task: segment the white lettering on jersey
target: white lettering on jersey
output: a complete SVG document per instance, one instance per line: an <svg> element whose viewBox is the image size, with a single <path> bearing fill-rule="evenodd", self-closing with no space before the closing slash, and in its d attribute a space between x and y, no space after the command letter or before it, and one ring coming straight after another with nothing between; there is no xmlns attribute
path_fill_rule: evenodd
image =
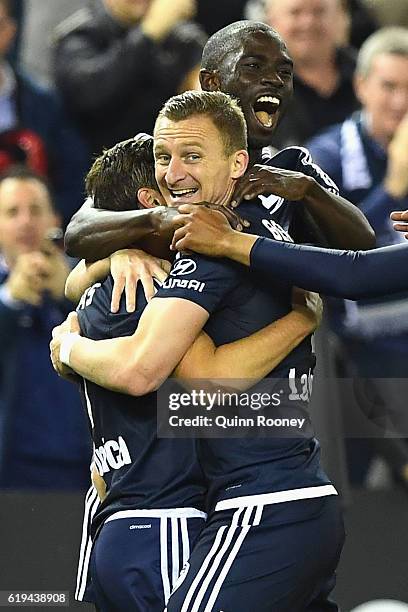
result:
<svg viewBox="0 0 408 612"><path fill-rule="evenodd" d="M162 285L162 288L169 289L175 288L179 288L190 289L195 291L202 292L206 284L197 280L192 279L188 280L186 279L172 278L168 277Z"/></svg>
<svg viewBox="0 0 408 612"><path fill-rule="evenodd" d="M284 202L284 198L272 194L268 196L262 195L258 196L261 201L263 207L269 210L270 214L274 213L281 207Z"/></svg>
<svg viewBox="0 0 408 612"><path fill-rule="evenodd" d="M77 310L84 309L91 304L96 290L97 288L101 287L101 283L96 283L84 291L86 292L83 293L83 294L77 307Z"/></svg>
<svg viewBox="0 0 408 612"><path fill-rule="evenodd" d="M268 219L262 219L262 223L271 234L276 241L294 242L290 235L279 224L272 220Z"/></svg>
<svg viewBox="0 0 408 612"><path fill-rule="evenodd" d="M95 449L94 458L100 475L110 471L110 469L119 469L125 465L131 464L131 459L129 451L125 441L122 436L119 436L117 441L115 440L109 440L99 447L100 448Z"/></svg>
<svg viewBox="0 0 408 612"><path fill-rule="evenodd" d="M192 273L197 269L197 265L195 261L190 259L185 259L180 259L175 262L170 273L171 276L181 276L188 275Z"/></svg>

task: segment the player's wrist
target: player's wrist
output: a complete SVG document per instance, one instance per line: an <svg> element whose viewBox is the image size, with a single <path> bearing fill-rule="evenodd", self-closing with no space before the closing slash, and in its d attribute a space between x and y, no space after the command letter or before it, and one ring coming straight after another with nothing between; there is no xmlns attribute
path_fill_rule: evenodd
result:
<svg viewBox="0 0 408 612"><path fill-rule="evenodd" d="M77 332L69 332L63 336L61 341L59 355L61 363L71 368L71 364L70 362L72 350L74 345L78 340L80 338L80 334Z"/></svg>
<svg viewBox="0 0 408 612"><path fill-rule="evenodd" d="M250 253L252 248L258 237L252 235L239 232L235 230L231 230L224 238L222 242L223 255L244 265L249 266L250 264Z"/></svg>

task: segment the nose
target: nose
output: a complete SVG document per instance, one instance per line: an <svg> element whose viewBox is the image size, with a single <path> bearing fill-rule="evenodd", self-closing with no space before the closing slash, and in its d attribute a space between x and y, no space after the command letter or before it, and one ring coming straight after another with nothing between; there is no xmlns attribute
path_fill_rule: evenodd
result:
<svg viewBox="0 0 408 612"><path fill-rule="evenodd" d="M284 83L284 81L275 70L271 70L267 72L266 72L262 75L261 80L262 85L272 85L275 87L282 87Z"/></svg>
<svg viewBox="0 0 408 612"><path fill-rule="evenodd" d="M173 156L170 161L166 171L165 178L166 182L169 187L175 186L175 185L186 177L186 172L182 160Z"/></svg>

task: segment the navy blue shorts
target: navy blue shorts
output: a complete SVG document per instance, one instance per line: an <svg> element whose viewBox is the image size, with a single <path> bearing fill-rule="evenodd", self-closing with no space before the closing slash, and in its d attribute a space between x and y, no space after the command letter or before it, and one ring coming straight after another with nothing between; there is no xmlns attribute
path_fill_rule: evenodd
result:
<svg viewBox="0 0 408 612"><path fill-rule="evenodd" d="M118 512L106 520L93 545L90 570L93 596L97 609L101 612L163 612L171 591L190 555L191 550L204 524L205 515L197 510L186 508L166 510L130 510Z"/></svg>
<svg viewBox="0 0 408 612"><path fill-rule="evenodd" d="M167 606L167 612L326 612L338 610L337 606L329 600L329 595L335 584L335 573L344 541L344 530L339 501L336 495L258 506L250 505L211 513Z"/></svg>

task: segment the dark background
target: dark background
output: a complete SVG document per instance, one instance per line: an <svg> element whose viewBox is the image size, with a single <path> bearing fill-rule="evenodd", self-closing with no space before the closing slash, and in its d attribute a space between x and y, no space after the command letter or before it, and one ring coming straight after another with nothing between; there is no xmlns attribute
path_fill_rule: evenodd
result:
<svg viewBox="0 0 408 612"><path fill-rule="evenodd" d="M4 494L0 495L0 590L45 590L70 592L70 608L49 607L44 609L79 610L86 612L93 610L92 606L74 602L77 553L80 537L83 504L82 495L31 494ZM336 598L345 612L359 604L372 599L387 598L408 601L407 559L408 543L408 531L406 527L406 493L400 489L387 492L375 492L351 490L348 496L348 506L345 511L347 539L339 568Z"/></svg>

